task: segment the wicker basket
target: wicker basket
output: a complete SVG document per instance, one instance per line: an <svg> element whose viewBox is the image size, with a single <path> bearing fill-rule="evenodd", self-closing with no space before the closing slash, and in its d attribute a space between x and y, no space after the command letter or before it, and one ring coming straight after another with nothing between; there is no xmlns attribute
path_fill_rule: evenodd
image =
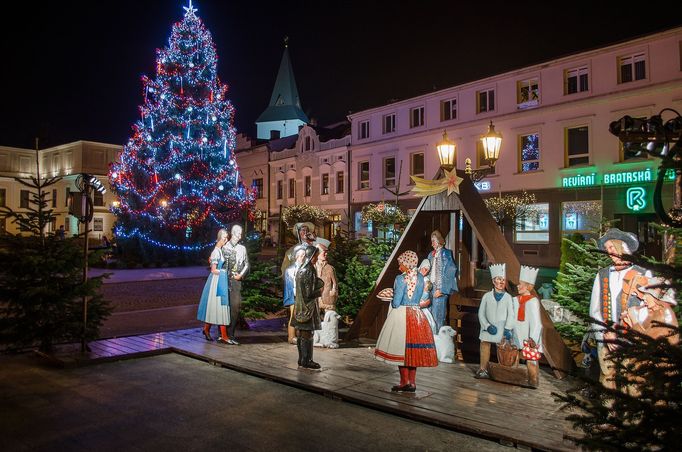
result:
<svg viewBox="0 0 682 452"><path fill-rule="evenodd" d="M514 367L518 366L519 358L518 348L513 344L504 338L497 346L497 354L498 362L502 365L506 367Z"/></svg>

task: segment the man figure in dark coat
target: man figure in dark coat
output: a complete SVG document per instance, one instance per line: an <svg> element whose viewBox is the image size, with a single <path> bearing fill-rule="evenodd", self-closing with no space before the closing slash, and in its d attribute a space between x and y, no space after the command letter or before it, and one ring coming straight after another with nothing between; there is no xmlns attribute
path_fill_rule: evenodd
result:
<svg viewBox="0 0 682 452"><path fill-rule="evenodd" d="M296 329L298 355L299 353L298 366L313 369L319 369L320 365L313 361L313 335L315 330L321 329L321 321L319 313L318 299L321 294L324 283L317 275L315 264L318 252L318 248L314 246L305 246L305 258L303 264L296 274L296 291L294 309L294 316L290 324Z"/></svg>

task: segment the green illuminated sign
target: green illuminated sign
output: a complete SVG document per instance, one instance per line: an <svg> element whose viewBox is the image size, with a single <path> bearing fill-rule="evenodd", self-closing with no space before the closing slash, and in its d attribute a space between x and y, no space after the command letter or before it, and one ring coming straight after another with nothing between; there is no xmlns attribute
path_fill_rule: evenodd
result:
<svg viewBox="0 0 682 452"><path fill-rule="evenodd" d="M584 187L596 185L595 178L596 180L596 172L588 175L579 175L567 177L562 177L562 187Z"/></svg>
<svg viewBox="0 0 682 452"><path fill-rule="evenodd" d="M596 186L601 184L606 185L626 185L628 184L654 182L658 175L650 168L645 169L601 174L601 181L599 181L599 174L595 173L562 177L562 181L561 186L565 188L582 187L589 187ZM670 181L675 179L674 171L668 170L664 179Z"/></svg>
<svg viewBox="0 0 682 452"><path fill-rule="evenodd" d="M626 204L627 208L631 210L636 212L641 210L646 207L646 190L642 187L629 187L626 193Z"/></svg>
<svg viewBox="0 0 682 452"><path fill-rule="evenodd" d="M603 185L625 184L647 182L652 182L652 173L651 169L645 169L647 170L631 171L603 174Z"/></svg>

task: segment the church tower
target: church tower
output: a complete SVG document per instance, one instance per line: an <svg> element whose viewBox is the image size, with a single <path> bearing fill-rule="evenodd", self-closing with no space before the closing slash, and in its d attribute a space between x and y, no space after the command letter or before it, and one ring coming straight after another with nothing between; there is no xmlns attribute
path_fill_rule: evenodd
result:
<svg viewBox="0 0 682 452"><path fill-rule="evenodd" d="M288 38L285 38L285 47L269 105L256 121L258 139L272 139L297 134L300 126L306 125L309 121L306 115L301 108L301 104L288 51Z"/></svg>

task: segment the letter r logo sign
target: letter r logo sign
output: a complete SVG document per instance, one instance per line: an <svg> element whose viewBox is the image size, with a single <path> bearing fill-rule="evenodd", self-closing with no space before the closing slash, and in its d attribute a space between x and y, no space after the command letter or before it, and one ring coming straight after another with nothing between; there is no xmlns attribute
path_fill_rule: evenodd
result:
<svg viewBox="0 0 682 452"><path fill-rule="evenodd" d="M640 211L646 207L646 190L642 187L629 187L626 193L626 204L627 208L633 211Z"/></svg>

